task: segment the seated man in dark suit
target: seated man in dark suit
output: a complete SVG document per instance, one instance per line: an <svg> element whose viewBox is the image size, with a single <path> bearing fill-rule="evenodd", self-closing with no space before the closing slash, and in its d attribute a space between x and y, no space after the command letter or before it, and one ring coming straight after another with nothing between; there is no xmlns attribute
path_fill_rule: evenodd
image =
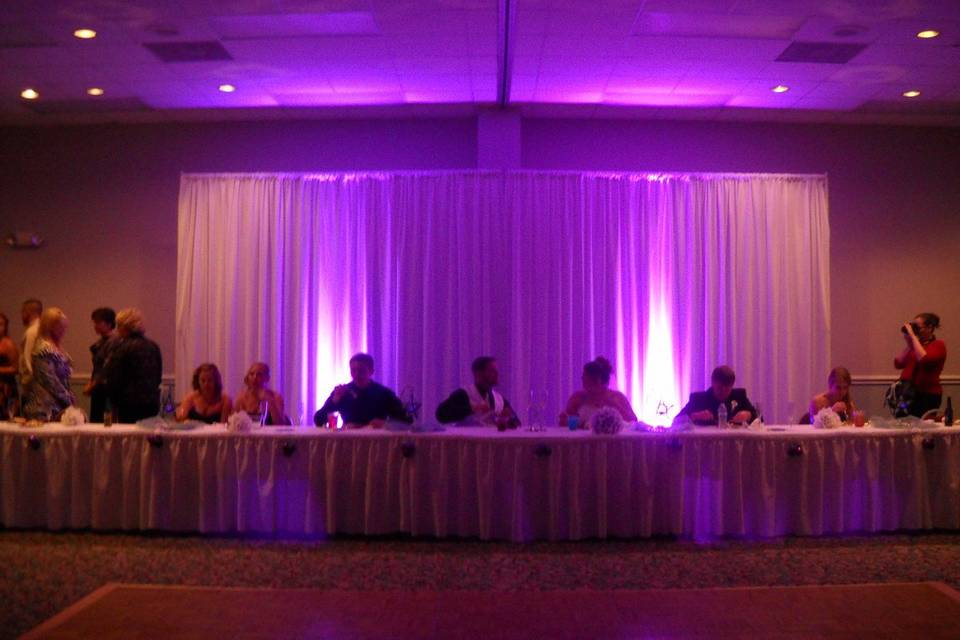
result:
<svg viewBox="0 0 960 640"><path fill-rule="evenodd" d="M375 428L383 428L388 419L412 424L413 419L408 413L401 401L392 390L376 382L372 378L374 371L374 358L367 353L357 353L350 360L351 383L336 386L321 409L317 411L314 417L314 424L321 427L326 425L330 413L339 412L346 428L357 428L369 426Z"/></svg>
<svg viewBox="0 0 960 640"><path fill-rule="evenodd" d="M711 374L711 388L705 391L691 393L689 401L676 417L675 422L683 416L687 416L695 425L716 425L718 421L718 410L721 404L725 405L730 422L742 424L752 422L756 416L756 411L747 396L744 388L734 388L735 378L735 372L728 366L718 366Z"/></svg>

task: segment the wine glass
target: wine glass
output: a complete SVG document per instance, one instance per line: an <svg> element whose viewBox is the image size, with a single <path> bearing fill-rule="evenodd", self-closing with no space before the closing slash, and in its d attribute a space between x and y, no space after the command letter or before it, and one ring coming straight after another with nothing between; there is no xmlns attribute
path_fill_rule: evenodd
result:
<svg viewBox="0 0 960 640"><path fill-rule="evenodd" d="M529 392L528 417L528 430L536 432L545 430L543 424L543 415L546 405L546 393L537 391L532 387Z"/></svg>
<svg viewBox="0 0 960 640"><path fill-rule="evenodd" d="M267 400L264 398L259 400L258 406L259 426L263 427L266 423L268 415L269 408Z"/></svg>
<svg viewBox="0 0 960 640"><path fill-rule="evenodd" d="M416 397L415 391L412 386L406 386L401 392L401 400L404 406L406 412L416 423L419 418L419 414L422 404Z"/></svg>

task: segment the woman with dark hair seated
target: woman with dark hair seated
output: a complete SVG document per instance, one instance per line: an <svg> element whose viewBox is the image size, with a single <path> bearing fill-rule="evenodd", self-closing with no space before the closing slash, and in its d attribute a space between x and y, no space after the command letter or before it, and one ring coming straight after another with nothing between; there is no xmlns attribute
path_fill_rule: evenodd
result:
<svg viewBox="0 0 960 640"><path fill-rule="evenodd" d="M835 367L828 375L828 390L812 398L807 422L811 422L823 408L830 408L845 422L850 421L856 408L850 393L850 389L852 382L852 377L849 371L843 367Z"/></svg>
<svg viewBox="0 0 960 640"><path fill-rule="evenodd" d="M567 426L569 417L574 416L579 417L581 426L586 427L590 418L601 408L610 407L618 411L625 422L636 422L637 418L627 397L621 392L609 388L610 379L613 369L611 363L605 357L599 356L592 361L585 364L583 368L582 378L582 389L574 392L569 399L564 410L559 417L560 426Z"/></svg>
<svg viewBox="0 0 960 640"><path fill-rule="evenodd" d="M265 425L280 425L287 424L288 420L285 416L283 399L281 395L267 386L270 380L270 368L265 362L254 362L243 379L245 387L234 399L234 412L246 412L254 419L260 421Z"/></svg>
<svg viewBox="0 0 960 640"><path fill-rule="evenodd" d="M905 323L901 328L906 345L904 349L894 360L895 367L901 371L900 379L901 385L909 386L906 414L921 417L929 411L938 409L941 403L943 390L940 379L945 363L947 353L944 341L937 339L934 332L940 327L940 317L936 314L927 312L918 314L913 321Z"/></svg>
<svg viewBox="0 0 960 640"><path fill-rule="evenodd" d="M209 363L203 363L195 370L192 379L193 392L186 396L177 409L176 416L178 421L194 420L209 424L220 423L225 423L232 412L232 405L230 397L223 390L222 377L216 365Z"/></svg>

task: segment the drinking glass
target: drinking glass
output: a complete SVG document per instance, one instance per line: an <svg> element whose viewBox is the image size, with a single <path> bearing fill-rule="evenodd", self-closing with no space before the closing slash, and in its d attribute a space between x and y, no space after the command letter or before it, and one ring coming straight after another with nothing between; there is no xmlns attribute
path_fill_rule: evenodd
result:
<svg viewBox="0 0 960 640"><path fill-rule="evenodd" d="M268 403L266 399L261 399L258 404L259 426L264 427L267 420L269 409Z"/></svg>
<svg viewBox="0 0 960 640"><path fill-rule="evenodd" d="M401 392L401 401L407 414L416 422L418 422L419 414L422 404L417 398L413 387L407 385Z"/></svg>
<svg viewBox="0 0 960 640"><path fill-rule="evenodd" d="M532 387L529 392L528 415L528 430L536 432L545 430L543 424L543 414L546 404L546 392L539 392Z"/></svg>

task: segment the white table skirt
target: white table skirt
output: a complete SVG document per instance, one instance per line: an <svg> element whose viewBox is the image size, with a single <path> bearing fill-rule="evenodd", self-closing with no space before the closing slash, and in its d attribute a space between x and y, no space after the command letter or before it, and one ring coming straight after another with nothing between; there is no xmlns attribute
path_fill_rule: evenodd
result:
<svg viewBox="0 0 960 640"><path fill-rule="evenodd" d="M514 540L630 537L671 534L687 537L809 535L933 528L960 529L960 428L941 428L914 432L847 428L825 432L797 426L779 433L700 429L680 434L629 431L613 437L558 429L501 433L485 428L454 428L441 433L414 434L366 430L338 432L309 428L230 435L222 426L165 434L151 442L150 433L132 426L43 427L34 430L0 422L0 526L113 530L286 533L316 536L339 533L456 536Z"/></svg>

